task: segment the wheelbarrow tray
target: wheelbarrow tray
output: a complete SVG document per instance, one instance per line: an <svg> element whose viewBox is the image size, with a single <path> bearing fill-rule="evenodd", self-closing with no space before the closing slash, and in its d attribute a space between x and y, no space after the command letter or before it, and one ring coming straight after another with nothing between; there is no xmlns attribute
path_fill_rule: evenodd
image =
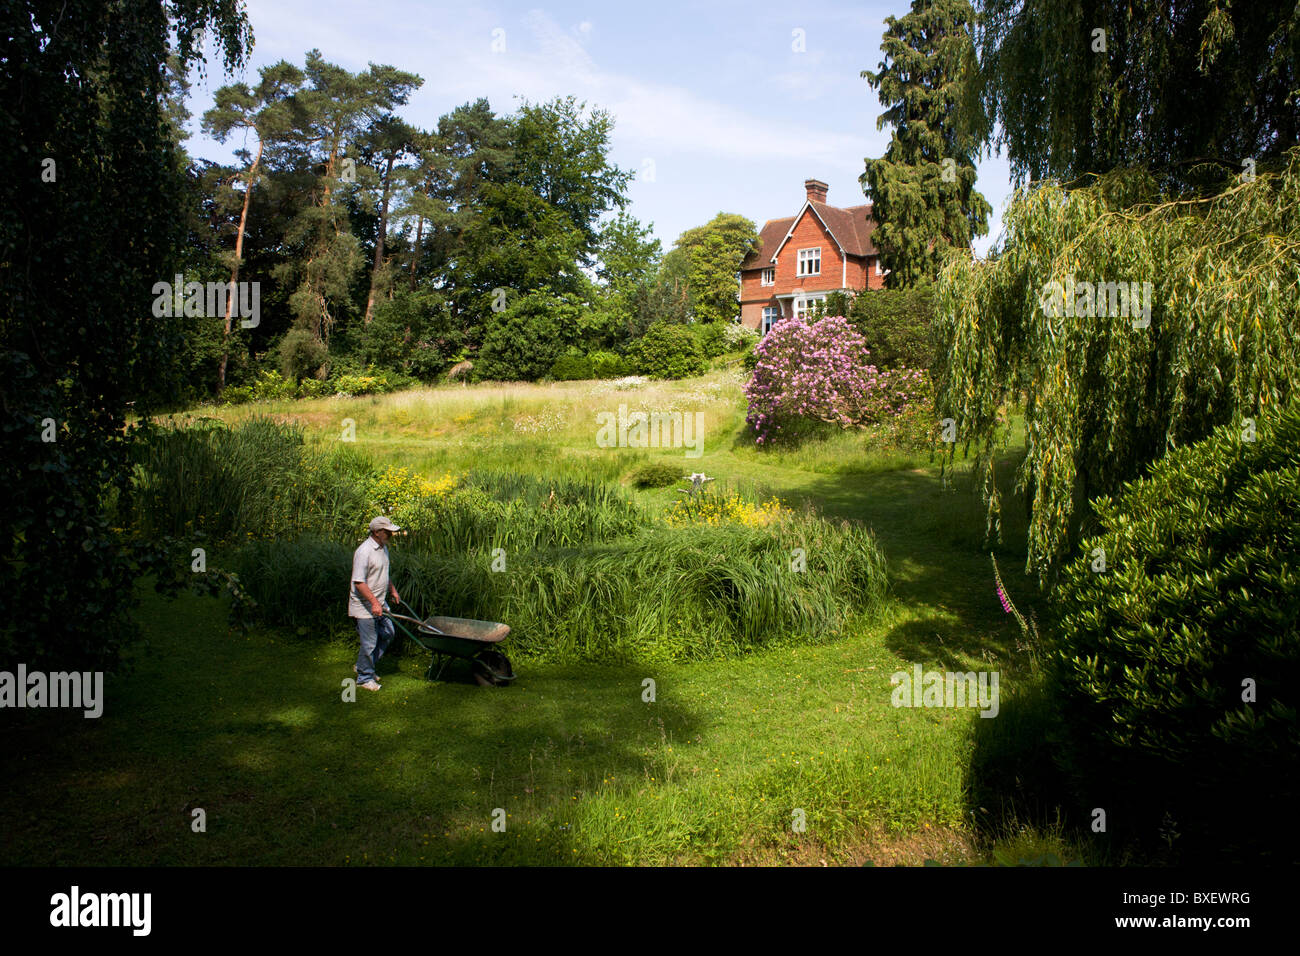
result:
<svg viewBox="0 0 1300 956"><path fill-rule="evenodd" d="M426 677L433 679L440 677L446 663L444 657L463 659L479 664L500 683L507 683L516 677L504 655L489 654L512 630L503 623L441 616L432 616L421 620L398 614L390 615L416 625L414 632L403 628L404 632L433 655ZM498 659L505 661L504 665L498 664Z"/></svg>

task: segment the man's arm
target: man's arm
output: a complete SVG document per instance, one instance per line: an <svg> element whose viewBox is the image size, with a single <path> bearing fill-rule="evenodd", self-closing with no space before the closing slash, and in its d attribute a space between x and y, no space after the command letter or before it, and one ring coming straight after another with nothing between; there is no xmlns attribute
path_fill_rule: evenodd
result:
<svg viewBox="0 0 1300 956"><path fill-rule="evenodd" d="M354 586L357 592L361 597L369 606L372 614L378 617L382 616L382 607L364 581L354 581Z"/></svg>
<svg viewBox="0 0 1300 956"><path fill-rule="evenodd" d="M393 604L402 604L400 596L395 586L390 581L390 586L389 588Z"/></svg>

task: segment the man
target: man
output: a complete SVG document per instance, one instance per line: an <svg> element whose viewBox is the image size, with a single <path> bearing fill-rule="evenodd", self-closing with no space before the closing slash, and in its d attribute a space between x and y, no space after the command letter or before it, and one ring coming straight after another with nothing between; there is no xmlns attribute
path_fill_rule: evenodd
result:
<svg viewBox="0 0 1300 956"><path fill-rule="evenodd" d="M354 552L349 595L349 616L355 618L360 638L360 649L355 667L359 687L376 692L382 688L376 679L375 666L388 647L395 634L393 621L383 615L389 607L381 602L390 594L394 604L402 603L397 590L390 582L388 544L395 532L402 529L384 515L370 521L370 534Z"/></svg>

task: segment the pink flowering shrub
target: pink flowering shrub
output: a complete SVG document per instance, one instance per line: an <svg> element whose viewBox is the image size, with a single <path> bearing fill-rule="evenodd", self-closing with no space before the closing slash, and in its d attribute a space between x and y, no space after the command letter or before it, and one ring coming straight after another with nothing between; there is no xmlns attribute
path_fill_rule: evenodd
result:
<svg viewBox="0 0 1300 956"><path fill-rule="evenodd" d="M861 428L891 420L925 392L924 372L905 369L881 370L870 364L870 354L860 333L841 315L814 321L790 319L777 323L755 349L757 363L745 391L748 402L747 422L756 430L758 444L768 443L810 422L825 422L844 428Z"/></svg>

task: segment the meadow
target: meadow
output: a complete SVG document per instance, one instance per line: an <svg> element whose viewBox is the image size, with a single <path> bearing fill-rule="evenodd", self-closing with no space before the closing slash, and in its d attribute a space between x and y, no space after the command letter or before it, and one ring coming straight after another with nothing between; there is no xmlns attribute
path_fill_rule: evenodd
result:
<svg viewBox="0 0 1300 956"><path fill-rule="evenodd" d="M191 438L159 440L141 470L147 530L205 546L210 567L234 570L257 603L249 629L232 628L225 597L161 598L140 584L145 638L110 683L102 720L27 718L8 732L28 736L28 747L5 747L4 859L88 864L631 864L1115 862L1071 827L1078 819L1059 809L1035 648L1000 606L984 536L984 510L961 465L943 476L927 450L894 448L880 436L851 432L760 451L745 434L741 373L725 366L684 382L489 384L205 409L175 419ZM396 584L422 612L490 616L516 628L506 646L519 677L510 688L482 689L460 676L426 683L427 654L409 646L380 663L381 692L342 700L357 642L344 613L346 555L364 533L363 475L380 474L399 495L410 481L427 483L415 527L392 546ZM974 709L892 707L891 675L917 665L942 671L1000 671L1000 715L984 721ZM701 413L703 454L597 445L597 415L619 408ZM1006 585L1024 612L1038 606L1023 568L1023 508L1008 508L997 556ZM737 501L734 520L681 521L684 481L661 485L676 470L713 476L713 501ZM998 472L1011 501L1010 473L1023 448L1014 420ZM808 573L790 574L791 528L807 547ZM298 452L286 451L270 422L285 423L302 438ZM242 451L197 437L246 435ZM506 555L506 573L490 570L495 547ZM763 509L775 497L782 517L772 524ZM207 832L193 831L194 810L203 809Z"/></svg>

